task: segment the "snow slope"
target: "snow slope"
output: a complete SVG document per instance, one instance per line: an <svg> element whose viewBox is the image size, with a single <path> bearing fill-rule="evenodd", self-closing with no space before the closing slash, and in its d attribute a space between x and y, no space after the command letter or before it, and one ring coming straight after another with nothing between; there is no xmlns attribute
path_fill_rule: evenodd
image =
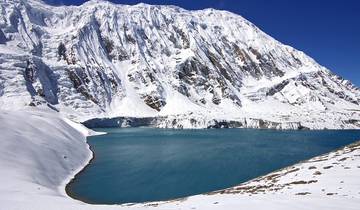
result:
<svg viewBox="0 0 360 210"><path fill-rule="evenodd" d="M303 128L321 129L328 128L360 128L360 89L316 63L313 59L301 52L277 41L240 16L229 12L210 9L195 11L189 11L173 6L157 6L142 4L131 6L114 4L104 1L92 0L80 6L50 6L38 0L1 0L0 5L0 108L8 110L21 109L25 106L37 106L43 104L51 104L69 117L81 121L98 117L152 117L160 119L155 126L162 127L210 127L213 120L222 121L237 121L248 127ZM180 119L175 122L171 119Z"/></svg>
<svg viewBox="0 0 360 210"><path fill-rule="evenodd" d="M0 210L36 210L49 209L58 210L123 209L162 209L166 210L191 209L205 210L218 209L251 209L286 210L290 209L323 210L335 209L356 210L360 208L360 163L360 142L354 144L342 149L278 171L235 187L208 194L193 196L177 200L130 205L90 205L72 199L65 194L65 184L89 161L92 156L88 146L85 142L85 138L90 132L80 125L63 118L58 112L32 108L21 111L0 111L0 167L2 184L0 186Z"/></svg>
<svg viewBox="0 0 360 210"><path fill-rule="evenodd" d="M40 201L58 197L65 196L65 184L91 159L92 155L86 142L86 137L89 133L86 128L64 119L58 113L35 109L31 109L24 111L0 111L0 131L1 135L0 146L1 147L0 158L1 177L2 183L0 186L0 209L17 209L16 204L23 205L18 209L30 209L29 202L33 205ZM31 208L36 209L36 205Z"/></svg>

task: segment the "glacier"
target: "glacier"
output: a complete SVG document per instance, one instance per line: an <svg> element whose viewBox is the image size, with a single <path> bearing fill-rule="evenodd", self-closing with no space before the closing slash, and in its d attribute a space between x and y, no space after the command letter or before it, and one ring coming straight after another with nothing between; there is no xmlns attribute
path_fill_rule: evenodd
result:
<svg viewBox="0 0 360 210"><path fill-rule="evenodd" d="M19 110L29 106L46 107L57 110L69 118L81 122L98 118L110 119L127 118L152 118L150 126L172 128L248 127L255 128L295 129L358 129L360 125L360 90L349 81L336 75L305 54L272 38L241 16L229 12L212 9L190 11L174 6L163 6L142 4L132 5L119 5L104 1L92 0L78 6L50 6L39 0L2 0L0 6L0 110Z"/></svg>

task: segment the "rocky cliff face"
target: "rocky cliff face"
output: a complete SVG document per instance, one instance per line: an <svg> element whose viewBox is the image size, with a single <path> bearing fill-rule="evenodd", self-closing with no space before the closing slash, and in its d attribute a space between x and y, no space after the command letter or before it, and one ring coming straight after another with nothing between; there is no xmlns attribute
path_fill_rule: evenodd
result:
<svg viewBox="0 0 360 210"><path fill-rule="evenodd" d="M134 6L118 5L103 1L90 1L80 6L50 6L36 0L5 0L0 3L0 108L5 109L15 109L30 105L37 106L48 104L59 109L63 113L80 120L98 117L149 117L158 119L156 124L160 127L209 127L209 122L235 121L244 123L253 122L250 127L267 127L286 128L290 125L312 128L359 128L360 112L360 90L350 83L321 66L305 54L275 40L240 16L224 11L209 9L198 11L188 11L174 6L156 6L140 4ZM193 124L186 124L182 119L194 118ZM179 118L173 126L173 118Z"/></svg>

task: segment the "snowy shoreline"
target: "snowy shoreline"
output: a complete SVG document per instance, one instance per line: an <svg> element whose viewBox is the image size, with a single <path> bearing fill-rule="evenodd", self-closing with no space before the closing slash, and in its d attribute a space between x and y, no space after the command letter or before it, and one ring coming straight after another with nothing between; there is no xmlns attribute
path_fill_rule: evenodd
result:
<svg viewBox="0 0 360 210"><path fill-rule="evenodd" d="M90 166L91 162L95 159L95 154L91 147L91 145L87 143L89 145L89 149L91 153L91 159L86 164L79 168L78 172L72 177L70 177L64 182L66 182L65 187L61 187L65 190L66 197L67 196L71 199L77 200L81 201L80 200L75 198L75 196L73 196L71 191L70 191L68 187L72 182L76 181L78 175L80 175L86 168ZM83 201L84 202L89 204L93 204L91 202Z"/></svg>
<svg viewBox="0 0 360 210"><path fill-rule="evenodd" d="M345 147L341 149L280 170L228 189L184 198L170 201L116 205L91 205L74 199L66 193L66 185L72 181L88 164L93 157L90 147L86 142L86 137L92 132L80 125L60 116L59 113L52 113L42 110L33 109L31 110L6 112L0 110L0 130L3 135L0 145L0 165L3 172L2 177L4 183L0 188L0 199L1 207L8 210L17 209L47 209L51 205L53 209L122 209L126 208L139 209L147 209L151 207L159 209L237 209L241 206L245 209L253 208L260 209L265 205L269 209L358 209L360 204L360 183L358 179L360 172L360 142Z"/></svg>

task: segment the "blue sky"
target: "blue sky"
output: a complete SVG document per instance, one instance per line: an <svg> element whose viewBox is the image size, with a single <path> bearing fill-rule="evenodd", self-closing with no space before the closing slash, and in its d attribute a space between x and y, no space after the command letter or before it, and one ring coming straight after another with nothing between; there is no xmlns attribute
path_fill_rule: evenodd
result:
<svg viewBox="0 0 360 210"><path fill-rule="evenodd" d="M352 81L358 86L360 85L360 1L356 0L303 0L299 1L287 0L185 0L181 1L169 0L111 0L112 2L124 4L135 4L141 2L152 4L167 4L176 5L188 9L194 9L213 8L227 10L241 15L256 25L264 31L281 42L292 46L304 52L314 58L317 62L343 77ZM70 4L77 5L87 0L43 0L46 2L56 5L63 4L68 5Z"/></svg>

